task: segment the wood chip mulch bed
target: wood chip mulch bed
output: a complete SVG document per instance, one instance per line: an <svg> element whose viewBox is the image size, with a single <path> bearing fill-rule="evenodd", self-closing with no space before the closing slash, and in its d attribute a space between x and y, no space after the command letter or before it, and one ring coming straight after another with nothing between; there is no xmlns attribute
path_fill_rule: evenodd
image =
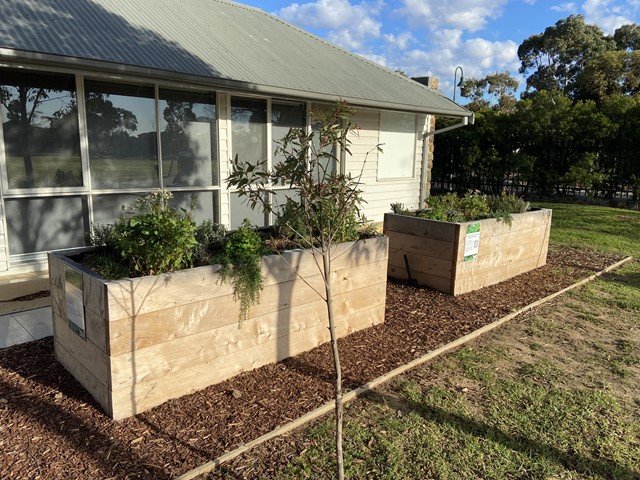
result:
<svg viewBox="0 0 640 480"><path fill-rule="evenodd" d="M135 417L116 422L106 417L92 399L64 368L55 361L51 337L45 339L0 350L0 479L166 479L173 478L316 408L332 398L332 359L327 345L280 363L242 374L228 381L166 403ZM619 257L557 247L550 252L547 265L500 284L454 298L432 290L388 282L385 323L351 335L339 342L346 388L356 387L579 280L614 263Z"/></svg>

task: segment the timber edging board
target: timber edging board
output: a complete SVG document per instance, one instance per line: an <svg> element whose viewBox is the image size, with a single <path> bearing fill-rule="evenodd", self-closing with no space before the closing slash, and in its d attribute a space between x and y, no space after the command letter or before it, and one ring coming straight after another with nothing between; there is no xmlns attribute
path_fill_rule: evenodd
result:
<svg viewBox="0 0 640 480"><path fill-rule="evenodd" d="M389 257L388 276L403 280L413 279L418 285L430 287L448 294L458 295L498 283L546 264L552 213L551 209L535 209L524 213L513 215L511 225L497 219L487 219L462 223L445 222L389 213L385 213L383 232L389 239ZM465 257L465 245L469 228L479 224L479 243L476 257Z"/></svg>
<svg viewBox="0 0 640 480"><path fill-rule="evenodd" d="M67 257L64 252L49 253L49 263L56 358L89 392L111 418L119 419L140 413L167 400L191 393L239 374L307 351L329 340L326 304L318 292L324 294L324 284L312 253L305 250L296 250L263 257L263 273L265 284L260 303L252 308L248 319L238 325L239 305L233 300L233 287L222 282L218 273L219 266L206 266L154 276L107 281ZM333 303L339 337L383 322L386 296L388 240L385 236L337 245L332 266ZM85 324L84 339L69 327L65 281L65 268L77 270L82 276L82 305Z"/></svg>

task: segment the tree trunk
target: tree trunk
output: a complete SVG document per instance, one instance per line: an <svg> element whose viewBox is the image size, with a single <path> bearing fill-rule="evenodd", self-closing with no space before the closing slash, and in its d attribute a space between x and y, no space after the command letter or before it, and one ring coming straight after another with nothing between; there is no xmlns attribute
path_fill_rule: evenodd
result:
<svg viewBox="0 0 640 480"><path fill-rule="evenodd" d="M331 280L330 245L322 245L323 265L327 308L332 349L334 362L335 374L334 396L335 402L335 414L336 428L335 435L337 468L337 476L339 480L344 480L343 441L343 402L340 360L336 334L335 321L333 313Z"/></svg>

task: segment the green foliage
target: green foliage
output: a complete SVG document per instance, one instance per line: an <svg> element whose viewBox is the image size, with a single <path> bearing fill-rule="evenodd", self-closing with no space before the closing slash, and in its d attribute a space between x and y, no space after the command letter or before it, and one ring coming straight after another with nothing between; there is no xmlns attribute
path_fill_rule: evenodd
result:
<svg viewBox="0 0 640 480"><path fill-rule="evenodd" d="M510 225L512 224L512 214L524 213L530 209L530 203L519 197L514 194L508 194L504 192L500 195L487 196L487 202L490 212L490 216L497 218Z"/></svg>
<svg viewBox="0 0 640 480"><path fill-rule="evenodd" d="M429 197L426 201L426 209L415 212L409 212L400 204L393 204L394 213L413 215L427 219L451 222L465 222L488 218L496 218L511 225L512 214L526 212L529 208L529 203L514 195L503 194L490 196L477 192L469 192L461 197L454 193L450 192L444 195Z"/></svg>
<svg viewBox="0 0 640 480"><path fill-rule="evenodd" d="M246 218L242 226L230 235L224 249L225 255L221 262L222 266L221 275L225 281L230 281L233 285L235 298L240 304L240 313L239 318L240 322L246 320L251 307L260 302L260 297L263 286L263 280L261 268L264 249L262 239Z"/></svg>
<svg viewBox="0 0 640 480"><path fill-rule="evenodd" d="M226 229L223 225L217 224L210 220L206 220L197 226L195 232L195 238L197 242L197 247L195 257L195 263L201 265L212 264L216 259L216 257L224 247L225 243Z"/></svg>
<svg viewBox="0 0 640 480"><path fill-rule="evenodd" d="M181 209L170 208L168 203L172 196L171 192L163 191L155 191L147 195L138 198L133 209L125 212L123 218L114 224L114 234L120 254L129 265L131 269L141 275L151 275L186 268L192 265L194 251L197 245L195 234L196 226L191 217L191 212Z"/></svg>

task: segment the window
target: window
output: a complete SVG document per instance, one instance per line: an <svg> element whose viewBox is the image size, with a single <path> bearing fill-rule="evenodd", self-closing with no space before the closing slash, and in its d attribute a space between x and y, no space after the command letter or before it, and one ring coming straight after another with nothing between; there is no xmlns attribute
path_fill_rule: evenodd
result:
<svg viewBox="0 0 640 480"><path fill-rule="evenodd" d="M92 188L97 189L150 188L160 187L157 158L157 147L154 92L152 87L116 84L87 81L85 96L87 116L87 127Z"/></svg>
<svg viewBox="0 0 640 480"><path fill-rule="evenodd" d="M267 101L259 99L250 99L232 98L231 105L232 145L232 158L237 158L242 162L258 163L267 160ZM230 201L231 228L236 228L241 225L245 217L258 226L263 226L267 223L259 207L253 212L247 203L246 198L240 198L237 194L231 193Z"/></svg>
<svg viewBox="0 0 640 480"><path fill-rule="evenodd" d="M83 185L75 80L73 76L42 74L36 75L8 70L3 70L0 88L1 115L6 161L6 176L9 190L41 188L78 187Z"/></svg>
<svg viewBox="0 0 640 480"><path fill-rule="evenodd" d="M231 105L232 137L232 157L244 161L252 163L264 162L265 168L270 169L279 162L284 161L284 156L275 153L281 139L288 133L291 128L306 128L305 103L282 100L273 100L232 98ZM244 218L248 218L252 223L261 226L272 223L273 219L263 214L260 205L253 212L247 203L245 196L241 198L237 193L231 193L230 204L231 228L235 228L241 225ZM278 191L269 200L276 205L285 200L284 192L292 197L297 196L295 192L289 190L288 185L278 185L273 187ZM268 132L271 136L271 146L269 151L267 145ZM270 122L267 124L268 112L270 112ZM283 194L279 195L281 189ZM270 127L271 131L266 130Z"/></svg>
<svg viewBox="0 0 640 480"><path fill-rule="evenodd" d="M84 245L84 235L88 227L88 221L87 206L85 198L78 196L63 197L27 198L5 199L5 205L7 220L9 249L10 255L16 255L58 249L75 247Z"/></svg>
<svg viewBox="0 0 640 480"><path fill-rule="evenodd" d="M380 142L383 152L378 152L378 179L410 178L414 176L417 115L398 112L380 111Z"/></svg>
<svg viewBox="0 0 640 480"><path fill-rule="evenodd" d="M218 172L216 130L216 111L215 98L213 94L190 93L165 90L161 90L159 103L163 181L165 187L180 186L206 186L219 185Z"/></svg>

